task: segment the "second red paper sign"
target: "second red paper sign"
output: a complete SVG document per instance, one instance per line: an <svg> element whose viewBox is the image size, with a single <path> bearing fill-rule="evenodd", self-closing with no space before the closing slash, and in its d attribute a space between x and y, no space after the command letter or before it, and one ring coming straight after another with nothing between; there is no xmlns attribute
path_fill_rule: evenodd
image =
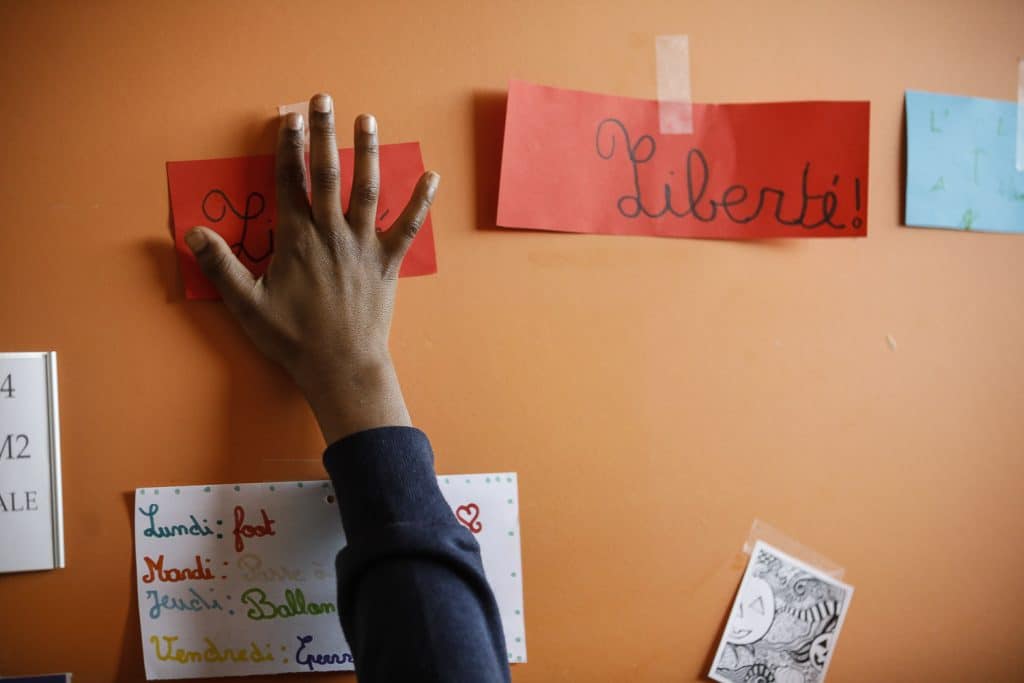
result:
<svg viewBox="0 0 1024 683"><path fill-rule="evenodd" d="M513 80L509 90L497 215L498 226L565 232L740 239L787 237L866 237L869 119L869 102L794 102L751 104L693 105L693 134L659 134L658 102L559 89Z"/></svg>

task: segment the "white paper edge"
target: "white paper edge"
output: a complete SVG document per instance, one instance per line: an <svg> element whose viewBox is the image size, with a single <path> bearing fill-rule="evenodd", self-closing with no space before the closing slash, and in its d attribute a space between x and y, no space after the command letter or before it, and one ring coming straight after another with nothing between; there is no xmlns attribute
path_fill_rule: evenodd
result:
<svg viewBox="0 0 1024 683"><path fill-rule="evenodd" d="M50 437L50 471L53 559L55 568L65 568L65 560L62 493L59 404L57 366L57 352L46 352L48 383L48 413Z"/></svg>
<svg viewBox="0 0 1024 683"><path fill-rule="evenodd" d="M1024 56L1018 60L1018 72L1017 95L1018 104L1017 113L1016 165L1015 165L1017 172L1024 172Z"/></svg>

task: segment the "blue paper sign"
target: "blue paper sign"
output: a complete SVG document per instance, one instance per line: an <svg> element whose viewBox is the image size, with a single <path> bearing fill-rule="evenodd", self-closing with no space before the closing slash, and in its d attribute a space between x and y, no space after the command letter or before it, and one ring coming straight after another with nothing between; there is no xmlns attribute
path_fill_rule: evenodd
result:
<svg viewBox="0 0 1024 683"><path fill-rule="evenodd" d="M1017 102L906 91L907 132L906 225L914 227L929 227L991 232L1024 233L1024 173L1015 170Z"/></svg>

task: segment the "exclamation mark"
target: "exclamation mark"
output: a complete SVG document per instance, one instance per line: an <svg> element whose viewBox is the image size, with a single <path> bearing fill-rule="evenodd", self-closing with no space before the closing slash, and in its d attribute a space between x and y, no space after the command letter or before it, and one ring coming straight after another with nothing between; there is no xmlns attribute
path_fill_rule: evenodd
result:
<svg viewBox="0 0 1024 683"><path fill-rule="evenodd" d="M861 211L861 192L860 179L855 177L855 208L858 213ZM856 229L863 227L863 221L859 216L855 216L852 221L852 226Z"/></svg>

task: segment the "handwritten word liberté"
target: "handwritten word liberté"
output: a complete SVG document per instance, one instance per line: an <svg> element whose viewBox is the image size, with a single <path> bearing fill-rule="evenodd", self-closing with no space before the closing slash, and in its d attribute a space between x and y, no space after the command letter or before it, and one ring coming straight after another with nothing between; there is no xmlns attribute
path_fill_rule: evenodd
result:
<svg viewBox="0 0 1024 683"><path fill-rule="evenodd" d="M251 620L263 620L279 618L289 618L302 615L319 615L336 613L337 609L332 602L307 602L303 591L298 588L285 590L285 603L277 604L268 599L266 592L260 588L254 587L243 592L240 599L242 603L251 606L246 615Z"/></svg>
<svg viewBox="0 0 1024 683"><path fill-rule="evenodd" d="M229 212L242 222L242 230L238 241L229 246L236 256L245 256L251 263L259 263L267 259L274 252L274 229L267 230L267 245L263 252L258 254L249 251L248 244L250 222L260 217L266 208L265 198L261 192L251 192L247 195L244 209L240 211L236 208L224 191L215 187L204 195L201 205L201 211L208 221L215 224L223 221ZM379 213L375 227L378 232L383 232L389 229L382 224L390 212L384 207ZM221 202L218 212L215 206L215 199Z"/></svg>
<svg viewBox="0 0 1024 683"><path fill-rule="evenodd" d="M242 230L238 242L232 243L230 247L237 257L245 256L252 262L257 263L269 258L274 249L274 230L268 230L267 235L268 244L263 253L257 255L249 251L246 243L249 229L249 221L261 216L265 208L265 198L260 192L251 192L247 195L244 210L239 212L222 189L214 188L209 191L202 200L201 209L204 216L212 223L222 222L229 210L236 218L242 220ZM219 213L213 210L211 201L215 196L222 202Z"/></svg>
<svg viewBox="0 0 1024 683"><path fill-rule="evenodd" d="M615 156L617 135L623 138L625 155L631 167L633 192L619 197L616 204L619 213L625 218L636 218L642 215L656 219L667 214L680 219L690 217L699 222L707 223L718 219L720 210L725 219L737 224L749 223L761 217L769 202L768 195L774 195L774 219L778 224L813 229L826 225L834 229L845 229L847 224L834 222L839 206L839 200L836 192L829 188L820 194L809 194L808 183L811 163L805 163L801 179L801 193L798 212L787 217L783 215L783 208L786 203L786 193L782 189L764 186L756 194L756 204L751 211L747 202L752 198L750 190L743 184L733 184L726 188L719 199L705 198L711 178L711 168L703 152L694 146L686 154L685 177L685 197L682 208L673 204L673 189L670 183L663 183L663 198L645 196L641 188L640 167L655 158L656 142L650 134L641 135L634 144L626 125L618 119L609 117L598 123L595 139L596 150L601 159L610 160ZM855 209L860 212L860 179L855 177ZM851 221L852 228L860 229L864 221L858 216ZM810 205L818 203L821 207L809 215ZM833 176L832 186L838 185L839 177Z"/></svg>
<svg viewBox="0 0 1024 683"><path fill-rule="evenodd" d="M190 597L177 597L167 593L162 594L157 590L146 590L146 598L152 601L149 611L150 618L157 619L161 616L163 610L190 611L223 610L223 608L217 599L213 598L209 600L205 598L193 588L189 588Z"/></svg>

